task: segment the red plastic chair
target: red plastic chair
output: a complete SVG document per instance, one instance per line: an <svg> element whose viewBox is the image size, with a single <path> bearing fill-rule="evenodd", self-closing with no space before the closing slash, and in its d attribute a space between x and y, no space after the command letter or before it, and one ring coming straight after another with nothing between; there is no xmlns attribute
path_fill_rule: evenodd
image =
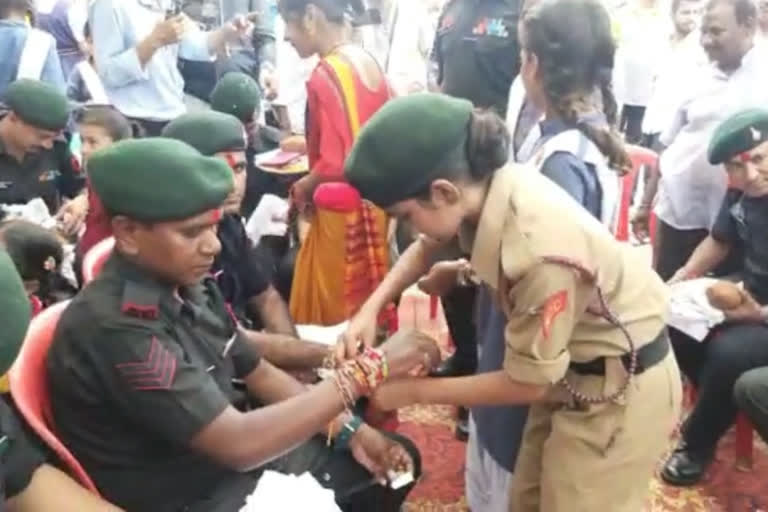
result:
<svg viewBox="0 0 768 512"><path fill-rule="evenodd" d="M753 466L753 447L754 431L751 423L745 414L740 412L737 416L735 427L735 453L736 457L735 464L737 469L743 471L750 471ZM688 399L690 404L696 403L697 395L697 391L689 382L688 387Z"/></svg>
<svg viewBox="0 0 768 512"><path fill-rule="evenodd" d="M98 495L98 490L81 465L53 432L50 402L45 362L46 356L52 342L55 329L62 312L67 307L69 300L54 305L44 310L32 320L18 357L9 372L9 379L11 394L16 405L28 424L47 445L54 451L69 470L73 477L84 487Z"/></svg>
<svg viewBox="0 0 768 512"><path fill-rule="evenodd" d="M104 264L111 254L115 242L113 237L108 237L95 245L86 253L83 259L83 279L85 285L93 280L100 272Z"/></svg>
<svg viewBox="0 0 768 512"><path fill-rule="evenodd" d="M619 210L615 235L616 239L620 241L629 241L630 237L630 211L632 199L637 181L640 176L640 172L643 167L647 167L655 171L658 164L658 154L651 150L640 146L628 145L627 148L632 164L632 170L622 178L621 183L619 197ZM649 226L649 230L652 237L654 231L653 227ZM655 226L655 219L651 219L651 223Z"/></svg>

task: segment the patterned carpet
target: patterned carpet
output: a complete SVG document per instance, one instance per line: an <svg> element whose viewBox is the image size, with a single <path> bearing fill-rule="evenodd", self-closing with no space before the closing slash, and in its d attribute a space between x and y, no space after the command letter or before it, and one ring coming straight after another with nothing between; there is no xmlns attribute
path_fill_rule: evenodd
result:
<svg viewBox="0 0 768 512"><path fill-rule="evenodd" d="M411 495L405 511L410 512L461 512L468 511L464 497L464 452L466 444L454 440L453 431L455 414L453 408L442 406L424 406L401 410L399 414L401 425L399 431L410 437L420 447L424 463L424 476ZM720 443L716 461L702 485L688 489L672 488L655 479L650 486L648 504L644 512L768 512L768 448L760 441L756 440L754 446L754 466L750 472L739 471L734 466L733 432ZM409 292L400 305L400 328L414 327L429 332L449 348L447 332L441 312L436 320L429 320L429 299L418 292Z"/></svg>

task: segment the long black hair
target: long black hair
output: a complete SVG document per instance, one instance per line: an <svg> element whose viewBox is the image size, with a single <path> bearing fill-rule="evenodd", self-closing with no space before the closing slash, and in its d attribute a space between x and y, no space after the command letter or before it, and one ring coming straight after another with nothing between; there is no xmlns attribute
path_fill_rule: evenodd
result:
<svg viewBox="0 0 768 512"><path fill-rule="evenodd" d="M359 18L364 15L366 11L366 7L363 0L280 0L278 4L279 13L284 16L299 16L303 15L308 5L312 4L322 11L330 22L341 24L347 19L354 23Z"/></svg>
<svg viewBox="0 0 768 512"><path fill-rule="evenodd" d="M537 57L544 91L551 106L566 124L576 127L586 135L607 158L610 166L623 174L632 167L622 139L616 128L617 106L612 87L612 74L616 49L609 16L604 6L597 0L544 0L526 9L523 19L523 48ZM590 115L601 108L607 123L590 119ZM601 102L595 102L595 90L600 92Z"/></svg>

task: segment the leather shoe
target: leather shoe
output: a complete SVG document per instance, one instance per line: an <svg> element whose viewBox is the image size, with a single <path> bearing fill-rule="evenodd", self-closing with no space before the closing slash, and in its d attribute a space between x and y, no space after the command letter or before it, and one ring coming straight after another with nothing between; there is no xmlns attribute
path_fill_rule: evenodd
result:
<svg viewBox="0 0 768 512"><path fill-rule="evenodd" d="M430 373L431 377L443 378L446 377L457 377L473 375L475 372L477 364L473 361L467 361L467 358L460 358L455 354L445 359L435 370Z"/></svg>
<svg viewBox="0 0 768 512"><path fill-rule="evenodd" d="M714 452L710 451L705 452L701 452L690 450L682 443L673 453L666 462L661 472L662 479L668 484L676 486L693 486L701 481L712 462L714 457Z"/></svg>

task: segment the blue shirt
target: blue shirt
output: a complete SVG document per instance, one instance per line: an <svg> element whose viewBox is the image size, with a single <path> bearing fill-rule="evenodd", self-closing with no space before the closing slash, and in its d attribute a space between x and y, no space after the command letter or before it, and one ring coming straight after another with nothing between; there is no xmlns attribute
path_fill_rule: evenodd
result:
<svg viewBox="0 0 768 512"><path fill-rule="evenodd" d="M602 191L595 167L585 162L577 156L568 152L555 152L544 161L541 170L542 174L554 181L594 216L600 219L601 213ZM540 123L541 139L546 140L568 129L567 125L559 120L546 120Z"/></svg>
<svg viewBox="0 0 768 512"><path fill-rule="evenodd" d="M0 20L0 99L4 96L6 89L17 77L19 64L30 28L24 22L9 20ZM55 44L52 44L43 66L40 78L43 81L51 83L64 93L66 89L66 82L61 67Z"/></svg>
<svg viewBox="0 0 768 512"><path fill-rule="evenodd" d="M158 49L147 63L142 67L135 47L150 34L156 25L165 19L165 12L147 7L137 0L95 0L91 7L89 18L92 29L96 66L110 100L124 115L134 118L156 121L170 121L186 112L184 101L184 81L177 67L178 57L190 60L211 60L212 56L208 46L208 33L199 31L188 33L179 44L171 45Z"/></svg>

